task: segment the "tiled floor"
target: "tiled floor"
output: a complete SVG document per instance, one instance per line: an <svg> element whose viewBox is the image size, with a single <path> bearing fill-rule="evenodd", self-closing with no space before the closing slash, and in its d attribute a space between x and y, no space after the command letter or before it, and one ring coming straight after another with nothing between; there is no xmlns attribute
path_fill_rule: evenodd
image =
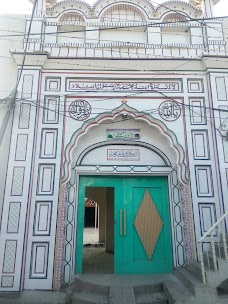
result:
<svg viewBox="0 0 228 304"><path fill-rule="evenodd" d="M83 240L83 244L89 244L87 243L93 244L97 244L99 240L99 228L84 228Z"/></svg>
<svg viewBox="0 0 228 304"><path fill-rule="evenodd" d="M90 228L84 228L83 243L84 244L83 251L83 260L82 273L87 274L112 274L114 270L114 255L105 251L105 244L100 244L98 243L99 239L99 231L98 229Z"/></svg>

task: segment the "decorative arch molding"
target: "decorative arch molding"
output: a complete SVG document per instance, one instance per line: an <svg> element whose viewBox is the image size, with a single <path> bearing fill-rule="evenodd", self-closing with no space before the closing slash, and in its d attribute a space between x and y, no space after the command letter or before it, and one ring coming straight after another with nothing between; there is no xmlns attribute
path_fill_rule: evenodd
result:
<svg viewBox="0 0 228 304"><path fill-rule="evenodd" d="M91 14L91 11L92 7L87 3L83 1L77 0L78 1L72 0L65 0L55 4L51 7L46 9L47 14L52 17L58 17L63 14L68 12L69 11L82 14L83 16L87 16Z"/></svg>
<svg viewBox="0 0 228 304"><path fill-rule="evenodd" d="M93 145L88 147L84 150L81 153L77 159L75 163L76 166L81 164L85 156L89 153L98 148L106 146L124 145L133 146L137 146L145 148L153 152L154 152L162 159L166 166L171 166L171 163L167 156L159 148L145 142L129 142L125 143L118 141L112 142L114 143L110 142L104 141L106 142L102 142L94 144Z"/></svg>
<svg viewBox="0 0 228 304"><path fill-rule="evenodd" d="M182 1L178 0L172 1L167 1L160 4L156 7L148 0L142 0L138 1L134 0L125 0L127 1L113 0L111 3L107 0L99 0L92 6L87 3L83 1L77 0L64 0L54 4L54 5L46 10L47 14L52 17L57 17L64 12L71 10L76 10L82 14L88 17L88 19L93 18L97 18L104 14L106 10L110 9L113 6L124 4L134 7L143 13L146 19L162 18L162 16L168 13L173 10L177 11L190 17L196 18L202 15L202 10L189 3Z"/></svg>
<svg viewBox="0 0 228 304"><path fill-rule="evenodd" d="M126 5L130 6L137 11L141 12L141 14L143 14L145 21L148 19L150 19L155 11L155 9L154 7L149 1L145 0L138 1L134 0L128 1L122 1L114 0L111 4L109 1L103 0L99 0L94 4L92 8L95 12L96 15L100 17L104 15L111 7L121 5Z"/></svg>
<svg viewBox="0 0 228 304"><path fill-rule="evenodd" d="M185 13L186 17L195 18L200 17L202 14L202 10L195 7L189 3L182 1L177 0L173 1L167 1L162 3L157 6L156 10L157 14L158 12L159 18L163 18L164 15L169 14L173 12L179 13L183 15L184 15Z"/></svg>
<svg viewBox="0 0 228 304"><path fill-rule="evenodd" d="M85 22L85 15L81 12L77 10L67 10L69 11L64 11L63 13L59 15L58 22L62 23L66 22L66 24L69 20L68 19L71 15L72 17L75 16L80 16L78 17L82 20L78 20L78 22ZM75 21L76 20L71 20L71 21Z"/></svg>
<svg viewBox="0 0 228 304"><path fill-rule="evenodd" d="M107 112L103 113L92 119L85 122L81 127L81 128L74 132L65 150L64 157L63 171L62 180L62 184L67 183L70 178L70 174L73 161L73 151L77 146L79 139L85 135L92 128L100 124L105 121L113 121L119 116L123 114L127 114L131 117L138 121L142 121L149 125L155 128L166 138L169 143L170 147L174 150L177 159L178 175L181 183L185 185L188 184L188 177L187 170L185 162L185 153L183 147L179 143L177 138L174 132L169 129L163 122L151 116L146 113L139 112L135 109L123 103L121 106L115 109L111 112Z"/></svg>

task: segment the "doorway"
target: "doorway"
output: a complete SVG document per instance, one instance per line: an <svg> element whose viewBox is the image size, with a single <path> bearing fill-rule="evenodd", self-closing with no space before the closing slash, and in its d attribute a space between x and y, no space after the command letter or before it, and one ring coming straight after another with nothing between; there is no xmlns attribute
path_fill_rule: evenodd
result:
<svg viewBox="0 0 228 304"><path fill-rule="evenodd" d="M84 217L84 201L87 196L93 197L96 202L101 196L101 192L105 196L106 204L111 208L106 210L105 215L105 221L110 227L105 232L105 249L109 243L113 250L113 273L133 273L137 274L170 273L173 271L173 262L170 221L168 186L168 179L166 176L146 177L117 177L108 176L104 177L92 176L81 176L79 180L78 212L77 217L77 229L75 259L75 273L79 273L83 272L83 239ZM108 205L111 200L113 203Z"/></svg>
<svg viewBox="0 0 228 304"><path fill-rule="evenodd" d="M114 270L114 196L114 188L110 187L89 187L85 187L84 227L83 232L83 245L82 268L82 273L98 274L99 273L111 274Z"/></svg>

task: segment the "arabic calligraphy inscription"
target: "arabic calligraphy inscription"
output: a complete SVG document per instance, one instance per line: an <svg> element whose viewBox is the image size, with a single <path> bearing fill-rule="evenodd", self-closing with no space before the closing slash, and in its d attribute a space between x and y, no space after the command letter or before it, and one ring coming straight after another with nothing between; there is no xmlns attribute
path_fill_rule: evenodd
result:
<svg viewBox="0 0 228 304"><path fill-rule="evenodd" d="M121 161L125 160L130 161L139 161L140 159L140 153L139 149L107 149L107 160L117 160Z"/></svg>
<svg viewBox="0 0 228 304"><path fill-rule="evenodd" d="M140 140L140 129L107 129L106 132L106 136L107 140L127 140L131 141Z"/></svg>
<svg viewBox="0 0 228 304"><path fill-rule="evenodd" d="M181 82L180 80L170 81L172 80L168 81L160 80L162 81L138 82L98 82L86 82L78 81L71 79L67 79L67 90L70 91L74 91L87 90L107 92L114 91L151 91L156 93L157 89L158 90L162 92L181 92Z"/></svg>
<svg viewBox="0 0 228 304"><path fill-rule="evenodd" d="M81 121L86 119L90 116L91 112L91 108L90 104L86 101L81 99L79 99L72 102L69 107L69 113L70 115L73 119Z"/></svg>
<svg viewBox="0 0 228 304"><path fill-rule="evenodd" d="M180 105L176 102L171 100L169 100L161 103L159 107L159 113L160 117L167 121L174 121L178 119L180 117L181 113L181 109Z"/></svg>

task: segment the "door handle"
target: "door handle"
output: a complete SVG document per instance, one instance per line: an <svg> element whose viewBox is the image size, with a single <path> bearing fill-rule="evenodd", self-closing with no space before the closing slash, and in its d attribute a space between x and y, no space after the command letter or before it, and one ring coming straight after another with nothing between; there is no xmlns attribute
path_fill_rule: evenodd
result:
<svg viewBox="0 0 228 304"><path fill-rule="evenodd" d="M120 209L120 228L119 226L120 230L120 236L122 236L122 209Z"/></svg>
<svg viewBox="0 0 228 304"><path fill-rule="evenodd" d="M126 210L124 210L124 236L126 236Z"/></svg>

